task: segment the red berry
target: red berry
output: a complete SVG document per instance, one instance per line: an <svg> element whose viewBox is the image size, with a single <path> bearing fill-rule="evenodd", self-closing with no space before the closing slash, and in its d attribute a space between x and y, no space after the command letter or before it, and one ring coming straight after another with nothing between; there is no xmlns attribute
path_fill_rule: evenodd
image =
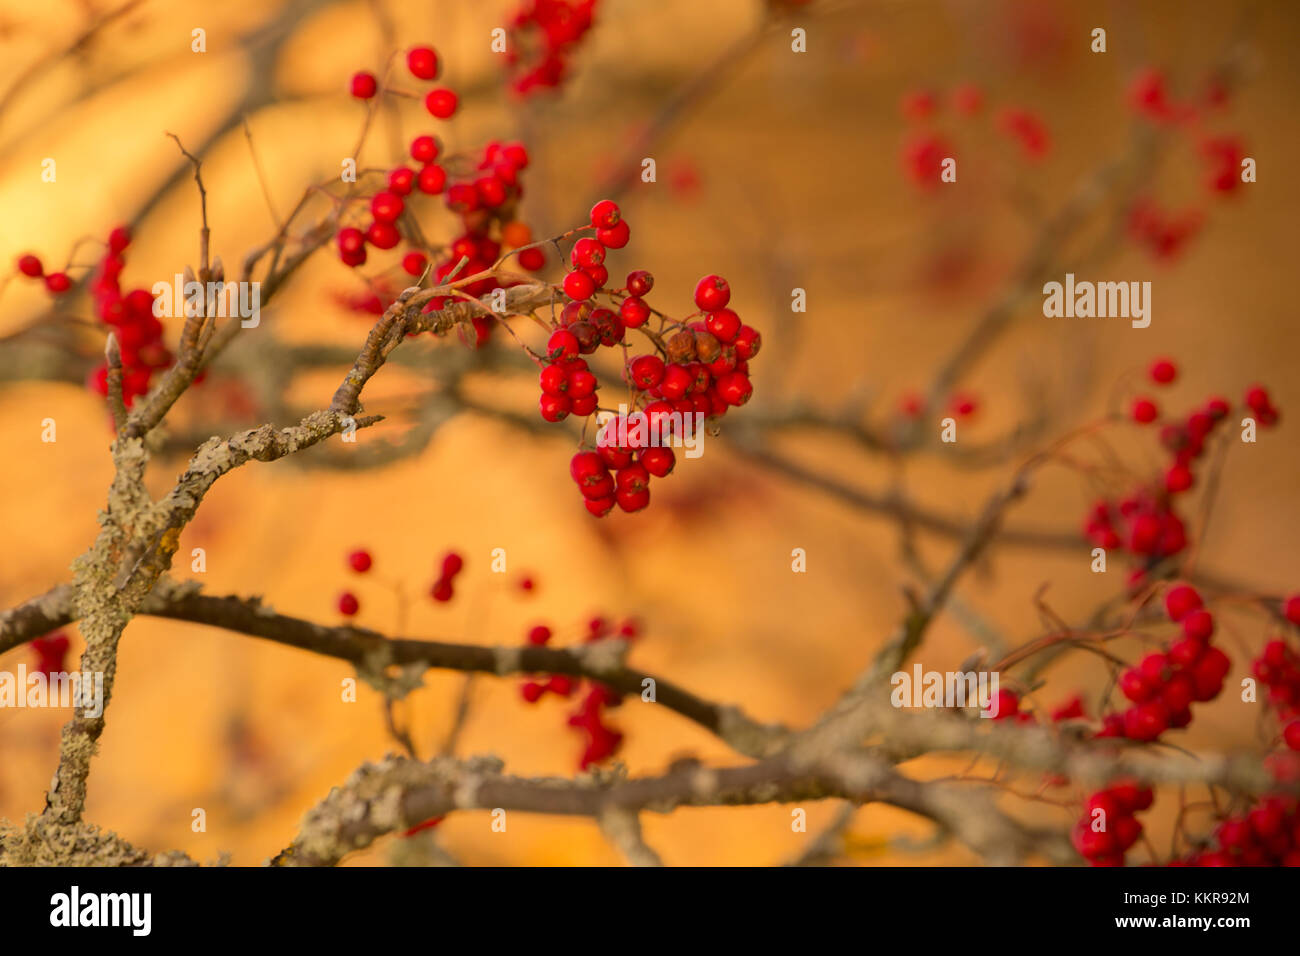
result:
<svg viewBox="0 0 1300 956"><path fill-rule="evenodd" d="M391 170L388 177L389 190L400 196L406 196L411 192L415 181L415 172L408 167L402 166Z"/></svg>
<svg viewBox="0 0 1300 956"><path fill-rule="evenodd" d="M542 394L539 399L539 408L541 416L544 420L554 423L561 421L566 418L572 409L572 402L567 396Z"/></svg>
<svg viewBox="0 0 1300 956"><path fill-rule="evenodd" d="M401 240L400 234L396 227L390 223L377 221L372 223L366 233L367 241L378 248L386 250L395 247Z"/></svg>
<svg viewBox="0 0 1300 956"><path fill-rule="evenodd" d="M537 702L542 696L544 689L542 685L535 681L527 681L521 685L521 695L526 702L533 703Z"/></svg>
<svg viewBox="0 0 1300 956"><path fill-rule="evenodd" d="M369 570L372 566L372 557L368 551L364 550L357 550L352 552L348 556L348 563L352 570L358 573L363 573Z"/></svg>
<svg viewBox="0 0 1300 956"><path fill-rule="evenodd" d="M567 274L563 282L563 287L565 294L575 301L588 299L595 290L595 284L590 275L584 271L576 270Z"/></svg>
<svg viewBox="0 0 1300 956"><path fill-rule="evenodd" d="M1173 587L1165 594L1165 608L1170 619L1175 622L1179 622L1190 612L1202 606L1202 601L1198 592L1192 587L1185 585L1181 585Z"/></svg>
<svg viewBox="0 0 1300 956"><path fill-rule="evenodd" d="M1194 478L1189 467L1183 464L1175 464L1168 469L1165 476L1165 488L1170 494L1179 493L1188 489L1194 484Z"/></svg>
<svg viewBox="0 0 1300 956"><path fill-rule="evenodd" d="M619 249L627 245L630 237L630 229L626 220L621 220L615 225L608 228L597 228L596 239L603 245L610 248Z"/></svg>
<svg viewBox="0 0 1300 956"><path fill-rule="evenodd" d="M596 266L586 267L581 270L592 280L595 289L603 288L608 279L608 269L602 265Z"/></svg>
<svg viewBox="0 0 1300 956"><path fill-rule="evenodd" d="M1128 738L1141 741L1153 741L1168 728L1170 715L1167 707L1160 699L1153 699L1135 705L1125 712L1124 719L1125 734Z"/></svg>
<svg viewBox="0 0 1300 956"><path fill-rule="evenodd" d="M580 485L594 483L607 476L608 472L605 464L600 455L595 452L588 451L575 454L570 463L570 474L574 481Z"/></svg>
<svg viewBox="0 0 1300 956"><path fill-rule="evenodd" d="M430 114L439 119L449 119L456 111L458 104L458 97L454 91L444 88L438 88L429 92L425 99L425 107Z"/></svg>
<svg viewBox="0 0 1300 956"><path fill-rule="evenodd" d="M1152 380L1159 384L1168 384L1174 381L1177 375L1177 367L1170 359L1159 359L1152 363L1149 370L1149 374Z"/></svg>
<svg viewBox="0 0 1300 956"><path fill-rule="evenodd" d="M752 395L752 386L747 376L741 372L734 371L726 374L719 379L716 386L718 395L730 406L739 406L745 404Z"/></svg>
<svg viewBox="0 0 1300 956"><path fill-rule="evenodd" d="M1296 719L1289 722L1284 729L1283 734L1283 738L1288 748L1296 751L1300 751L1300 719Z"/></svg>
<svg viewBox="0 0 1300 956"><path fill-rule="evenodd" d="M436 159L440 152L440 145L435 137L431 135L421 135L412 140L410 148L410 156L419 163L429 163Z"/></svg>
<svg viewBox="0 0 1300 956"><path fill-rule="evenodd" d="M1182 627L1184 635L1188 638L1202 643L1207 641L1213 636L1215 628L1213 614L1203 609L1199 608L1188 613L1182 620Z"/></svg>
<svg viewBox="0 0 1300 956"><path fill-rule="evenodd" d="M694 376L682 365L674 363L666 366L665 373L659 385L660 390L664 398L673 401L680 399L686 395L694 380Z"/></svg>
<svg viewBox="0 0 1300 956"><path fill-rule="evenodd" d="M450 551L444 557L442 564L442 577L449 581L463 569L464 563L462 556L454 551Z"/></svg>
<svg viewBox="0 0 1300 956"><path fill-rule="evenodd" d="M656 477L664 477L671 472L675 464L675 455L671 448L664 446L657 446L643 449L638 454L639 461L649 474Z"/></svg>
<svg viewBox="0 0 1300 956"><path fill-rule="evenodd" d="M414 277L418 277L424 274L427 263L427 258L422 252L416 251L408 252L403 258L402 263L403 270L408 274Z"/></svg>
<svg viewBox="0 0 1300 956"><path fill-rule="evenodd" d="M1189 668L1195 663L1204 652L1205 646L1203 642L1189 638L1184 638L1175 642L1170 648L1168 655L1170 661L1175 667L1184 669Z"/></svg>
<svg viewBox="0 0 1300 956"><path fill-rule="evenodd" d="M567 391L569 384L569 377L564 368L557 364L545 366L541 371L539 377L539 384L542 391L550 395L561 395Z"/></svg>
<svg viewBox="0 0 1300 956"><path fill-rule="evenodd" d="M590 219L591 225L598 229L615 227L621 220L621 212L618 206L611 200L606 199L598 202L591 208Z"/></svg>
<svg viewBox="0 0 1300 956"><path fill-rule="evenodd" d="M643 355L632 360L630 367L630 376L633 384L642 389L648 389L657 386L663 380L665 369L664 362L656 355Z"/></svg>
<svg viewBox="0 0 1300 956"><path fill-rule="evenodd" d="M445 170L440 165L429 163L422 167L417 176L417 185L421 192L432 195L440 194L445 187L447 176Z"/></svg>
<svg viewBox="0 0 1300 956"><path fill-rule="evenodd" d="M544 645L553 637L551 629L545 625L537 625L530 629L527 639L530 644L537 645Z"/></svg>
<svg viewBox="0 0 1300 956"><path fill-rule="evenodd" d="M761 347L761 336L757 331L748 326L742 326L734 342L737 356L740 360L747 360L757 355Z"/></svg>
<svg viewBox="0 0 1300 956"><path fill-rule="evenodd" d="M584 237L577 240L571 251L571 261L575 269L599 266L604 262L606 250L602 243L589 237Z"/></svg>
<svg viewBox="0 0 1300 956"><path fill-rule="evenodd" d="M646 322L650 315L650 309L640 297L632 296L624 300L620 307L619 314L625 328L639 328Z"/></svg>
<svg viewBox="0 0 1300 956"><path fill-rule="evenodd" d="M712 312L720 310L726 307L730 299L730 289L726 280L716 275L708 275L701 279L697 285L694 297L695 304L701 311Z"/></svg>
<svg viewBox="0 0 1300 956"><path fill-rule="evenodd" d="M622 511L629 513L639 511L648 506L650 498L649 488L644 488L637 490L630 486L617 489L615 500Z"/></svg>
<svg viewBox="0 0 1300 956"><path fill-rule="evenodd" d="M1295 625L1300 626L1300 594L1296 594L1287 598L1284 602L1282 607L1283 613L1287 620Z"/></svg>
<svg viewBox="0 0 1300 956"><path fill-rule="evenodd" d="M729 309L721 309L710 313L706 316L705 323L706 329L722 343L733 343L740 331L742 324L735 312Z"/></svg>
<svg viewBox="0 0 1300 956"><path fill-rule="evenodd" d="M17 263L19 271L26 276L33 278L37 278L43 276L43 266L40 259L34 255L30 254L25 254L18 259Z"/></svg>
<svg viewBox="0 0 1300 956"><path fill-rule="evenodd" d="M118 226L111 231L108 238L107 243L110 254L114 255L118 255L124 251L130 244L131 240L131 234L128 226Z"/></svg>
<svg viewBox="0 0 1300 956"><path fill-rule="evenodd" d="M431 47L414 47L407 53L407 63L409 71L417 78L425 80L432 80L436 78L438 71L438 58L436 52Z"/></svg>
<svg viewBox="0 0 1300 956"><path fill-rule="evenodd" d="M71 287L71 280L64 272L54 272L45 276L45 284L48 291L53 294L61 294L67 292Z"/></svg>
<svg viewBox="0 0 1300 956"><path fill-rule="evenodd" d="M351 617L357 614L359 610L359 602L356 596L349 592L345 592L339 595L337 602L337 609L344 616Z"/></svg>
<svg viewBox="0 0 1300 956"><path fill-rule="evenodd" d="M371 213L376 221L392 223L400 216L404 208L404 203L400 196L388 191L383 191L375 195L371 201Z"/></svg>
<svg viewBox="0 0 1300 956"><path fill-rule="evenodd" d="M598 444L597 453L603 464L612 469L619 469L627 467L632 461L633 455L630 450L611 444Z"/></svg>
<svg viewBox="0 0 1300 956"><path fill-rule="evenodd" d="M578 356L580 347L578 339L573 332L566 329L555 330L547 342L547 356L552 359L573 359Z"/></svg>
<svg viewBox="0 0 1300 956"><path fill-rule="evenodd" d="M615 506L616 500L613 494L596 498L587 498L583 501L585 506L590 513L598 517L602 517L607 514Z"/></svg>
<svg viewBox="0 0 1300 956"><path fill-rule="evenodd" d="M576 369L567 374L567 388L569 397L575 401L574 413L586 414L579 411L577 404L578 400L594 397L598 382L596 376L587 369Z"/></svg>
<svg viewBox="0 0 1300 956"><path fill-rule="evenodd" d="M350 84L351 95L355 98L366 100L375 96L378 89L377 80L374 74L366 71L360 71L353 75Z"/></svg>
<svg viewBox="0 0 1300 956"><path fill-rule="evenodd" d="M626 287L631 296L644 297L652 290L654 283L654 276L646 270L637 270L632 272L627 276Z"/></svg>
<svg viewBox="0 0 1300 956"><path fill-rule="evenodd" d="M1133 420L1139 423L1145 424L1154 421L1158 415L1158 410L1156 404L1148 398L1143 397L1135 400L1133 404L1131 412Z"/></svg>

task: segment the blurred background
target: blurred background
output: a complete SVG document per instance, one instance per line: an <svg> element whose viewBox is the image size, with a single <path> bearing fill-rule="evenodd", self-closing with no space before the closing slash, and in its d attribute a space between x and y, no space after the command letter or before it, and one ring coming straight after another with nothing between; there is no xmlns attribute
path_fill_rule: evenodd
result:
<svg viewBox="0 0 1300 956"><path fill-rule="evenodd" d="M567 474L573 430L520 428L498 413L456 413L382 463L364 458L367 449L411 437L450 341L412 340L410 364L386 368L366 392L366 409L390 420L359 436L356 461L335 450L238 470L215 485L178 551L205 548L207 571L172 570L214 594L262 595L277 611L334 624L341 590L360 597L359 623L390 634L510 645L547 622L561 645L580 642L593 615L641 622L632 663L768 721L808 723L865 667L954 542L921 529L912 540L883 509L813 485L808 475L881 499L900 491L925 509L966 522L1031 449L1128 405L1152 357L1173 356L1183 373L1159 398L1174 412L1263 381L1282 410L1282 425L1228 455L1197 565L1260 593L1296 590L1297 458L1292 432L1295 295L1284 262L1297 201L1296 62L1300 20L1292 3L869 0L768 6L755 0L603 0L559 90L514 97L489 31L509 24L515 2L0 2L0 272L28 251L80 278L115 224L134 224L124 281L146 288L197 262L198 196L169 131L202 157L214 251L230 266L269 238L307 185L334 177L360 135L365 108L347 94L348 78L417 43L435 45L462 107L452 121L432 124L413 98L376 114L362 165L396 165L412 136L436 127L449 152L518 137L532 150L521 215L541 238L581 224L593 199L617 194L633 238L608 261L612 277L640 267L657 276L652 305L685 316L697 278L715 271L732 282L732 306L765 337L752 369L756 396L653 492L646 512L590 519ZM356 704L339 700L346 664L205 627L138 617L122 640L116 689L91 779L87 818L144 847L256 865L289 844L303 813L362 762L393 750L377 693L362 685ZM92 542L111 473L104 402L83 385L104 344L84 295L53 303L40 284L16 276L0 292L0 606L9 607L70 577L69 563ZM268 395L268 342L358 348L374 316L350 306L366 289L328 246L303 267L208 381L177 406L171 434L202 438L327 405L344 368L308 369ZM1124 568L1094 576L1083 540L1072 546L998 545L963 584L917 658L927 669L953 670L994 633L1013 647L1045 629L1036 597L1071 622L1123 589ZM516 678L473 680L457 754L496 753L515 774L573 774L582 745L557 698L526 705ZM1044 319L1038 292L1013 302L1006 329L910 420L937 372L1043 248L1054 276L1153 283L1153 322ZM811 837L791 830L788 806L647 813L646 838L669 863L764 865L796 859ZM608 864L619 858L590 823L511 813L507 834L492 834L487 813L458 813L433 831L441 847L468 864ZM42 807L65 711L0 711L0 816L16 821ZM736 763L726 746L672 713L631 700L612 714L631 773L656 773L681 756ZM954 846L907 852L895 840L929 834L926 821L870 805L852 816L843 862L901 864L974 862ZM1096 490L1074 467L1050 466L1008 520L1011 527L1075 536ZM439 751L454 726L465 678L433 671L395 711L424 757ZM1260 750L1254 712L1221 698L1178 742L1191 748ZM535 381L526 373L484 370L462 383L475 402L537 421ZM1034 700L1048 707L1081 692L1094 714L1108 675L1098 658L1080 656L1054 669ZM1258 182L1221 192L1207 185L1206 137L1233 137L1258 164ZM1155 123L1134 108L1134 82L1161 70L1173 99L1199 104L1194 121ZM1141 479L1160 462L1154 433L1116 423L1105 439ZM1238 671L1267 635L1258 617L1227 618L1224 643ZM445 552L466 558L453 603L427 598ZM348 861L372 865L421 859L412 840L390 839ZM1135 233L1131 213L1144 200L1177 224L1156 244ZM1081 187L1115 164L1063 238L1049 227ZM948 401L970 401L955 448L936 443ZM956 185L935 184L928 162L940 147L959 161ZM160 456L150 471L158 495L184 467L183 455ZM450 218L428 202L425 234L450 238ZM369 576L351 574L345 555L362 546L375 556ZM833 821L836 805L808 805L810 834ZM656 158L657 182L627 179L644 156ZM966 765L930 759L909 769L922 777ZM0 657L8 671L33 657L23 646ZM791 52L792 28L807 30L807 53ZM1107 52L1090 52L1093 28L1107 29ZM793 288L807 290L807 313L790 311ZM807 573L791 573L792 549L806 550ZM506 549L507 572L490 571L494 548ZM43 419L57 421L57 442L41 442ZM206 810L206 832L191 832L192 809ZM57 160L57 181L41 181L43 159ZM1071 814L1025 806L1065 827ZM206 53L191 51L193 29L206 30ZM754 454L796 463L803 479Z"/></svg>

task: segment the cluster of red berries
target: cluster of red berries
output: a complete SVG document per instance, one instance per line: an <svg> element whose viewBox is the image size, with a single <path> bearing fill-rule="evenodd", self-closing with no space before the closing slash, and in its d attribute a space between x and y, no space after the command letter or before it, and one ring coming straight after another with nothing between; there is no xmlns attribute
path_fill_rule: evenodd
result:
<svg viewBox="0 0 1300 956"><path fill-rule="evenodd" d="M948 140L931 128L922 128L910 134L905 141L901 155L902 165L909 179L923 189L932 189L939 185L943 160L954 155ZM1024 159L1035 161L1045 156L1051 149L1051 137L1041 117L1026 109L1008 107L999 111L996 120L997 128L1016 142ZM941 104L939 95L929 90L918 90L905 93L901 106L904 117L915 124L929 124L938 117ZM981 89L973 84L962 84L953 89L948 98L954 112L958 117L969 118L983 113L985 98Z"/></svg>
<svg viewBox="0 0 1300 956"><path fill-rule="evenodd" d="M568 716L568 724L585 735L584 747L578 766L583 770L615 755L623 740L623 734L605 722L606 711L622 704L622 696L607 685L596 681L577 679L564 675L548 675L544 681L530 680L520 685L521 696L529 703L535 703L549 692L567 700L577 694L581 697L578 708ZM630 641L639 636L639 629L634 621L626 620L616 628L602 616L589 621L586 642L593 642L612 637ZM548 644L554 634L547 625L535 625L528 633L528 643L540 646Z"/></svg>
<svg viewBox="0 0 1300 956"><path fill-rule="evenodd" d="M1172 865L1199 866L1300 866L1300 809L1294 796L1279 794L1264 796L1251 810L1228 816L1219 822L1214 835L1215 849L1208 848Z"/></svg>
<svg viewBox="0 0 1300 956"><path fill-rule="evenodd" d="M1228 98L1226 88L1216 79L1212 79L1202 95L1178 101L1170 94L1166 74L1154 68L1141 71L1132 83L1129 94L1130 105L1139 116L1157 125L1179 129L1187 134L1204 165L1204 180L1208 191L1221 196L1233 195L1242 184L1242 162L1247 154L1240 138L1234 135L1212 135L1203 131L1209 113L1223 106ZM1173 258L1200 229L1205 215L1194 207L1177 214L1166 212L1149 197L1138 197L1130 211L1128 227L1130 236L1159 260Z"/></svg>
<svg viewBox="0 0 1300 956"><path fill-rule="evenodd" d="M1124 866L1124 854L1141 837L1142 825L1135 819L1135 813L1149 808L1154 800L1153 790L1130 781L1123 781L1095 793L1087 801L1085 813L1071 833L1072 842L1081 855L1095 866Z"/></svg>
<svg viewBox="0 0 1300 956"><path fill-rule="evenodd" d="M1160 430L1160 441L1172 458L1158 485L1142 487L1117 503L1106 499L1094 503L1085 522L1085 534L1094 544L1107 549L1125 549L1152 564L1182 551L1187 543L1185 525L1174 509L1174 498L1195 486L1194 466L1203 457L1207 441L1216 429L1227 422L1232 407L1226 399L1214 395L1180 422L1166 422ZM1243 402L1252 412L1261 426L1271 426L1277 422L1279 414L1266 389L1256 384L1246 391ZM1151 397L1145 395L1135 398L1130 409L1130 418L1141 424L1150 424L1160 417L1159 407ZM1159 387L1171 384L1178 376L1177 365L1166 357L1152 362L1148 372L1150 380ZM1136 569L1129 584L1136 587L1145 579L1146 567Z"/></svg>
<svg viewBox="0 0 1300 956"><path fill-rule="evenodd" d="M364 574L370 571L373 565L373 559L371 554L368 550L358 549L349 553L346 558L346 563L351 571L358 574ZM336 603L338 612L346 617L353 617L360 611L360 601L352 591L345 591L339 595Z"/></svg>
<svg viewBox="0 0 1300 956"><path fill-rule="evenodd" d="M54 295L62 295L71 289L72 284L68 275L63 271L45 273L43 264L39 258L33 254L28 253L19 257L17 261L17 269L21 275L34 279L42 279L48 292Z"/></svg>
<svg viewBox="0 0 1300 956"><path fill-rule="evenodd" d="M430 270L435 282L485 271L495 263L504 248L528 247L533 239L527 225L513 218L523 191L520 173L529 165L529 153L521 143L488 142L472 174L449 181L449 171L442 163L442 145L434 135L421 133L410 142L410 156L419 168L403 165L388 171L386 188L370 197L370 222L363 228L351 225L340 229L337 238L340 260L354 268L367 263L367 245L382 250L392 250L406 240L410 246L401 258L401 273L418 278ZM427 195L442 195L446 208L461 220L461 234L437 250L422 248L417 242L418 232L405 223L408 200L416 190ZM412 74L425 80L437 76L437 55L430 47L418 47L409 52L407 62ZM396 288L382 280L371 283L374 290L351 304L366 311L381 311L395 298ZM454 113L457 99L453 91L438 87L430 92L424 104L433 116L445 119ZM539 247L522 248L517 257L521 268L533 272L545 266L545 255ZM464 294L479 298L502 285L490 275L464 286ZM493 326L486 316L473 317L477 345L484 344ZM427 302L424 312L442 309L448 299L441 297ZM430 253L436 251L437 261L430 266Z"/></svg>
<svg viewBox="0 0 1300 956"><path fill-rule="evenodd" d="M1259 658L1253 662L1252 670L1257 679L1267 688L1269 705L1274 709L1282 728L1282 740L1288 748L1294 751L1300 751L1300 656L1280 638L1267 642Z"/></svg>
<svg viewBox="0 0 1300 956"><path fill-rule="evenodd" d="M597 0L527 0L512 17L506 56L512 90L522 96L558 87L566 79L569 57L591 27Z"/></svg>
<svg viewBox="0 0 1300 956"><path fill-rule="evenodd" d="M661 334L649 336L657 352L625 359L624 378L633 391L632 411L609 419L597 434L596 451L579 451L570 462L570 475L580 488L587 510L599 518L618 505L625 513L641 510L649 504L649 478L667 476L677 463L672 449L662 442L674 434L678 424L723 416L729 408L745 404L752 394L748 362L761 348L761 336L728 307L731 289L725 279L711 274L698 282L693 299L703 319L674 324L678 330L664 340ZM559 326L549 339L540 377L539 412L546 421L559 421L571 414L588 415L597 409L597 379L581 356L602 347L622 345L626 330L643 327L653 312L643 299L653 289L653 275L641 269L628 275L618 311L595 306L590 298L608 279L604 262L606 247L620 248L627 240L626 223L615 203L605 200L594 206L590 217L597 237L578 239L572 251L573 270L565 277L563 289L572 301L561 311Z"/></svg>
<svg viewBox="0 0 1300 956"><path fill-rule="evenodd" d="M463 570L464 561L460 554L454 551L450 551L444 556L441 566L440 575L430 588L430 596L436 601L442 603L449 602L454 596L454 585L455 577Z"/></svg>
<svg viewBox="0 0 1300 956"><path fill-rule="evenodd" d="M67 635L60 631L49 634L31 641L30 645L37 658L33 670L48 676L65 671L65 658L71 644Z"/></svg>
<svg viewBox="0 0 1300 956"><path fill-rule="evenodd" d="M1118 687L1131 704L1124 712L1106 715L1099 737L1122 737L1139 741L1153 741L1167 730L1186 727L1191 721L1191 703L1212 701L1222 691L1224 679L1231 667L1229 656L1210 643L1215 631L1214 616L1203 607L1199 593L1189 585L1179 585L1170 589L1165 596L1165 610L1171 621L1181 624L1182 636L1164 651L1147 655L1137 666L1127 669L1121 674Z"/></svg>
<svg viewBox="0 0 1300 956"><path fill-rule="evenodd" d="M130 231L124 225L111 230L106 243L106 251L88 286L98 318L116 331L123 369L123 397L128 406L148 391L152 374L172 364L173 356L163 343L163 325L154 314L154 296L148 289L140 288L122 292L120 276L125 264L124 254L131 241ZM25 254L18 259L18 272L30 278L44 278L46 287L52 294L64 294L71 289L71 281L65 272L45 273L41 260L33 254ZM102 396L107 396L107 362L93 368L87 383L90 389ZM201 373L196 382L203 380Z"/></svg>
<svg viewBox="0 0 1300 956"><path fill-rule="evenodd" d="M125 264L124 253L132 239L126 226L119 226L110 233L105 254L88 287L98 317L107 325L114 328L118 341L123 369L123 397L129 407L135 398L147 393L153 373L172 365L173 356L163 343L163 324L154 314L154 296L148 289L138 288L123 293L119 278ZM90 387L101 395L107 395L107 364L102 364L91 373ZM201 383L203 376L201 372L194 382Z"/></svg>

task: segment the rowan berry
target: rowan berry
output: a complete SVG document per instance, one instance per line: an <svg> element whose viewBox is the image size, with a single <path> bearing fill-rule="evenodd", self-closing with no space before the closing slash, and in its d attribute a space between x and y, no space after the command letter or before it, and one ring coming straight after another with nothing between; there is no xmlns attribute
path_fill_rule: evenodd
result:
<svg viewBox="0 0 1300 956"><path fill-rule="evenodd" d="M1190 469L1185 464L1175 464L1167 470L1165 477L1165 489L1171 493L1179 493L1188 489L1194 484L1194 479Z"/></svg>
<svg viewBox="0 0 1300 956"><path fill-rule="evenodd" d="M752 395L752 386L748 377L744 373L735 371L725 374L717 383L717 393L728 405L737 406L745 404Z"/></svg>
<svg viewBox="0 0 1300 956"><path fill-rule="evenodd" d="M385 191L376 194L371 201L371 213L376 221L390 223L395 221L402 214L404 207L404 203L400 196L392 192Z"/></svg>
<svg viewBox="0 0 1300 956"><path fill-rule="evenodd" d="M370 570L373 562L371 554L365 550L355 550L348 555L348 564L353 571L359 573L364 573Z"/></svg>
<svg viewBox="0 0 1300 956"><path fill-rule="evenodd" d="M356 596L350 592L345 592L340 594L337 600L337 610L343 615L349 617L355 616L359 610L359 602Z"/></svg>
<svg viewBox="0 0 1300 956"><path fill-rule="evenodd" d="M33 278L40 278L43 274L43 266L41 261L37 256L30 254L25 254L18 259L17 263L19 271L24 275Z"/></svg>
<svg viewBox="0 0 1300 956"><path fill-rule="evenodd" d="M438 141L433 135L419 135L411 141L410 154L413 159L421 163L429 163L436 159L440 152L441 147Z"/></svg>
<svg viewBox="0 0 1300 956"><path fill-rule="evenodd" d="M646 270L636 270L628 274L626 281L626 289L631 296L638 297L644 297L652 290L654 283L654 276Z"/></svg>
<svg viewBox="0 0 1300 956"><path fill-rule="evenodd" d="M539 399L539 408L541 416L544 420L554 423L561 421L566 418L572 409L572 401L565 395L552 395L543 393Z"/></svg>
<svg viewBox="0 0 1300 956"><path fill-rule="evenodd" d="M594 396L598 383L595 374L586 369L576 369L567 374L567 391L569 396L575 403L574 412L579 412L576 404L579 400Z"/></svg>
<svg viewBox="0 0 1300 956"><path fill-rule="evenodd" d="M61 294L67 292L71 287L71 281L67 274L62 272L49 273L45 277L45 284L48 291L53 294Z"/></svg>
<svg viewBox="0 0 1300 956"><path fill-rule="evenodd" d="M1175 622L1179 622L1192 611L1202 607L1202 600L1198 592L1192 587L1185 585L1180 585L1172 588L1165 594L1165 606L1168 617Z"/></svg>
<svg viewBox="0 0 1300 956"><path fill-rule="evenodd" d="M584 300L589 298L595 290L595 284L590 276L582 270L576 270L568 273L563 281L563 290L572 300Z"/></svg>
<svg viewBox="0 0 1300 956"><path fill-rule="evenodd" d="M609 513L616 504L616 499L612 493L598 498L584 498L584 505L591 514L597 517L602 517Z"/></svg>
<svg viewBox="0 0 1300 956"><path fill-rule="evenodd" d="M558 329L549 337L547 345L547 356L552 359L573 359L578 356L580 347L579 340L572 330L566 329Z"/></svg>
<svg viewBox="0 0 1300 956"><path fill-rule="evenodd" d="M1142 397L1134 401L1131 412L1133 420L1139 423L1145 424L1154 421L1158 415L1158 410L1156 404L1148 398Z"/></svg>
<svg viewBox="0 0 1300 956"><path fill-rule="evenodd" d="M532 627L528 633L527 639L530 644L541 646L546 644L552 637L552 631L548 626L539 624Z"/></svg>
<svg viewBox="0 0 1300 956"><path fill-rule="evenodd" d="M430 114L439 119L449 119L456 111L458 104L458 96L454 91L444 88L438 88L429 92L425 99L425 107Z"/></svg>
<svg viewBox="0 0 1300 956"><path fill-rule="evenodd" d="M439 64L436 52L431 47L414 47L407 53L407 63L409 71L417 78L425 80L432 80L436 78Z"/></svg>
<svg viewBox="0 0 1300 956"><path fill-rule="evenodd" d="M1287 620L1295 625L1300 626L1300 594L1296 594L1287 598L1284 602L1282 607L1283 613Z"/></svg>
<svg viewBox="0 0 1300 956"><path fill-rule="evenodd" d="M569 384L569 376L564 368L557 364L545 366L541 371L539 377L539 384L542 391L547 394L554 395L559 395L567 391Z"/></svg>
<svg viewBox="0 0 1300 956"><path fill-rule="evenodd" d="M639 461L649 474L655 477L665 477L672 471L675 465L675 455L671 448L664 446L656 446L642 449L638 454Z"/></svg>
<svg viewBox="0 0 1300 956"><path fill-rule="evenodd" d="M366 100L372 98L376 95L378 88L377 80L374 74L367 71L361 71L354 74L350 82L350 93L355 98Z"/></svg>
<svg viewBox="0 0 1300 956"><path fill-rule="evenodd" d="M402 269L408 274L414 277L420 277L425 271L428 260L424 253L417 251L413 251L406 254L402 260Z"/></svg>
<svg viewBox="0 0 1300 956"><path fill-rule="evenodd" d="M730 289L726 280L716 275L708 275L701 279L695 289L694 300L697 308L705 312L715 312L726 307L730 299Z"/></svg>
<svg viewBox="0 0 1300 956"><path fill-rule="evenodd" d="M630 377L633 384L642 389L652 388L660 384L664 376L665 366L662 360L656 355L644 355L633 359L630 365Z"/></svg>
<svg viewBox="0 0 1300 956"><path fill-rule="evenodd" d="M1215 628L1213 614L1199 607L1198 609L1188 612L1181 622L1184 635L1191 640L1202 642L1206 642L1213 636Z"/></svg>
<svg viewBox="0 0 1300 956"><path fill-rule="evenodd" d="M454 587L453 582L449 579L444 577L437 580L432 587L430 593L431 598L440 603L446 603L452 600L454 596Z"/></svg>
<svg viewBox="0 0 1300 956"><path fill-rule="evenodd" d="M608 279L608 270L604 265L585 267L581 271L589 277L592 281L594 289L600 289L605 285Z"/></svg>
<svg viewBox="0 0 1300 956"><path fill-rule="evenodd" d="M620 249L626 246L630 237L630 228L626 220L621 220L612 227L597 229L596 238L603 246L616 249Z"/></svg>
<svg viewBox="0 0 1300 956"><path fill-rule="evenodd" d="M579 269L598 266L604 262L606 251L606 247L598 241L589 237L584 237L577 240L571 251L571 261L574 268Z"/></svg>
<svg viewBox="0 0 1300 956"><path fill-rule="evenodd" d="M597 202L592 208L590 214L590 224L597 229L608 229L617 226L621 219L621 212L617 204L607 199Z"/></svg>
<svg viewBox="0 0 1300 956"><path fill-rule="evenodd" d="M1168 384L1174 381L1177 375L1177 367L1170 359L1158 359L1151 364L1149 371L1150 378L1157 384Z"/></svg>
<svg viewBox="0 0 1300 956"><path fill-rule="evenodd" d="M447 176L443 167L434 163L427 163L420 170L417 176L417 185L421 192L432 195L440 194L445 187Z"/></svg>
<svg viewBox="0 0 1300 956"><path fill-rule="evenodd" d="M387 222L376 221L371 224L366 233L366 238L369 243L380 249L386 250L395 247L401 240L401 235L395 226Z"/></svg>
<svg viewBox="0 0 1300 956"><path fill-rule="evenodd" d="M633 296L623 300L619 312L620 318L626 328L638 328L645 324L651 313L649 308L642 299Z"/></svg>
<svg viewBox="0 0 1300 956"><path fill-rule="evenodd" d="M746 361L758 354L761 347L761 336L756 330L748 326L742 326L734 341L737 356L739 360Z"/></svg>

